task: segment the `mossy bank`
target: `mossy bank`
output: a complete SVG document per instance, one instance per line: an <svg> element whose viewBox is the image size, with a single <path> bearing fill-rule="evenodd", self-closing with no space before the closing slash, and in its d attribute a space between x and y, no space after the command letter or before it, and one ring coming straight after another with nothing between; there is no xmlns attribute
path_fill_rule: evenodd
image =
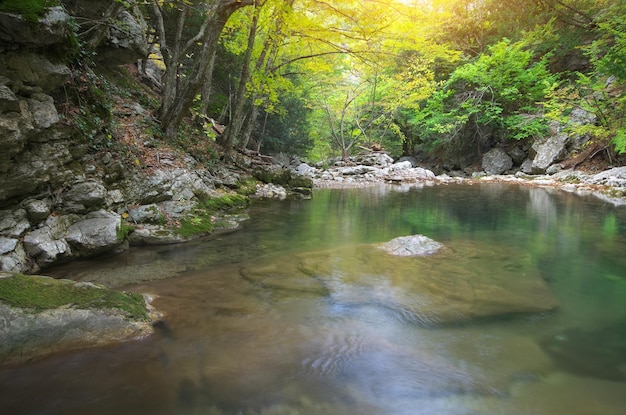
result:
<svg viewBox="0 0 626 415"><path fill-rule="evenodd" d="M153 332L152 321L155 314L141 294L112 291L90 283L83 283L40 276L25 276L20 274L0 273L0 364L22 363L48 354L86 347L105 345L148 336Z"/></svg>

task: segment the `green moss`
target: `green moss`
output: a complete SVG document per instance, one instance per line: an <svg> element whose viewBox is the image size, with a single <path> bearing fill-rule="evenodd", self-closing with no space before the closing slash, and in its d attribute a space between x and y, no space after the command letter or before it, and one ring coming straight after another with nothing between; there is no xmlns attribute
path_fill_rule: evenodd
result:
<svg viewBox="0 0 626 415"><path fill-rule="evenodd" d="M241 195L247 196L255 194L257 189L257 184L261 183L254 178L250 178L245 180L240 181L237 183L238 187L237 186L236 192Z"/></svg>
<svg viewBox="0 0 626 415"><path fill-rule="evenodd" d="M66 306L77 309L118 309L124 311L128 317L134 320L150 321L145 305L145 301L141 295L136 293L119 292L84 284L76 284L69 281L16 274L10 277L0 279L0 300L10 306L33 310L37 312Z"/></svg>
<svg viewBox="0 0 626 415"><path fill-rule="evenodd" d="M214 217L218 212L227 212L246 208L249 204L249 199L243 195L237 194L230 194L219 197L207 199L198 204L190 216L181 220L181 224L177 231L182 237L190 237L196 235L207 234L213 232L215 228Z"/></svg>
<svg viewBox="0 0 626 415"><path fill-rule="evenodd" d="M0 11L21 14L27 21L37 21L39 17L43 16L48 8L53 6L58 5L58 1L46 0L3 0L0 6Z"/></svg>

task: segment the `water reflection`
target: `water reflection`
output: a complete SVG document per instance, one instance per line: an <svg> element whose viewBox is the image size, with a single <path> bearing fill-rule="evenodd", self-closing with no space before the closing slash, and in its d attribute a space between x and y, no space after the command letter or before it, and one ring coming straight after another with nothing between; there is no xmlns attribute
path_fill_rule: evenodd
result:
<svg viewBox="0 0 626 415"><path fill-rule="evenodd" d="M184 246L137 249L125 255L54 271L82 279L93 279L158 295L155 305L167 315L166 323L153 338L109 348L89 350L52 357L26 366L0 369L0 412L9 414L355 414L472 414L491 415L622 414L626 405L626 335L624 331L626 288L623 253L626 239L626 212L597 201L567 194L507 186L489 185L469 187L451 186L400 189L392 187L317 192L312 201L266 202L253 205L251 220L242 231ZM432 261L397 261L377 256L371 246L404 234L422 233L447 245L454 254ZM513 301L499 290L508 285L519 301L538 300L537 293L523 291L522 287L540 287L558 302L557 310L524 309L522 314L495 313L493 303L510 307ZM449 324L416 318L433 309L435 317L454 308L465 297L462 316L479 317L478 309L486 306L492 317ZM531 286L519 286L530 275ZM151 273L162 279L146 282ZM419 301L432 302L416 309Z"/></svg>

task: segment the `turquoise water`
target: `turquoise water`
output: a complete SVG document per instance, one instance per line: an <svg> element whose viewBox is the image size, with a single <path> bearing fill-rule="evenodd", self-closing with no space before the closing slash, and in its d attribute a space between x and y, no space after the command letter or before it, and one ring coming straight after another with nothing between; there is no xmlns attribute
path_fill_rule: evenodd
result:
<svg viewBox="0 0 626 415"><path fill-rule="evenodd" d="M0 412L8 414L472 414L601 415L624 414L626 404L626 208L554 190L493 184L422 187L377 187L362 189L318 190L311 201L257 201L251 206L250 219L239 231L180 246L137 248L117 257L72 264L52 270L52 274L156 294L155 306L166 314L165 324L154 337L121 345L56 355L27 365L0 369ZM388 258L377 251L376 246L395 237L420 233L444 244L449 251L437 258L409 259Z"/></svg>

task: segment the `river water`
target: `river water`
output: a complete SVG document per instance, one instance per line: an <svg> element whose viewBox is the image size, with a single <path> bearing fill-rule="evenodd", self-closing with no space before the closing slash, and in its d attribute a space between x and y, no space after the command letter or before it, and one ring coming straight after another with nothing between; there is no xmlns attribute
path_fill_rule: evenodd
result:
<svg viewBox="0 0 626 415"><path fill-rule="evenodd" d="M0 414L247 414L532 415L622 415L626 410L626 208L555 190L494 184L423 187L381 186L363 189L317 190L310 201L256 201L250 209L250 220L238 231L179 246L136 248L120 256L70 264L50 271L53 276L94 281L121 289L152 293L158 297L153 304L166 315L164 324L149 338L116 346L65 353L20 366L0 368ZM421 234L444 244L453 253L438 259L384 259L373 247L399 236ZM424 273L434 285L419 285ZM465 285L475 291L467 304Z"/></svg>

